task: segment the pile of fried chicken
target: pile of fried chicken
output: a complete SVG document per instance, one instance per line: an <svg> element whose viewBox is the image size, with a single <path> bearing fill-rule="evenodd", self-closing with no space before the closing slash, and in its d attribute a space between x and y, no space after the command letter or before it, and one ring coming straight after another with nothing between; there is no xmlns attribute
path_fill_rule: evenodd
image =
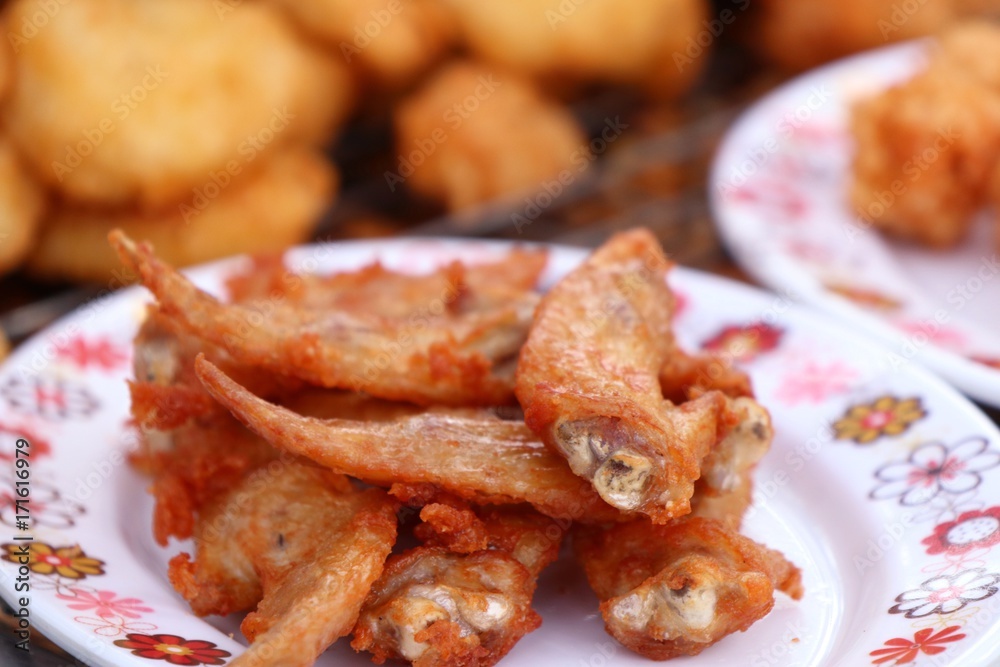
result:
<svg viewBox="0 0 1000 667"><path fill-rule="evenodd" d="M769 413L754 400L748 377L714 358L687 356L672 337L673 297L664 278L671 266L651 233L641 229L616 235L541 296L536 289L547 262L546 251L519 247L493 263L452 263L420 276L396 273L376 263L351 272L322 275L293 272L277 257L261 258L227 280L228 303L211 296L154 256L152 248L114 231L111 244L155 297L137 339L131 412L144 437L133 463L152 477L155 540L193 538L194 554L181 553L170 560L169 579L198 616L249 611L240 628L251 644L232 666L309 665L341 636L379 663L391 658L419 665L493 665L542 620L531 605L539 574L558 557L566 535L596 595L609 633L627 648L655 660L695 654L768 614L777 590L797 599L803 594L800 571L780 554L737 532L751 498L752 473L773 439Z"/></svg>

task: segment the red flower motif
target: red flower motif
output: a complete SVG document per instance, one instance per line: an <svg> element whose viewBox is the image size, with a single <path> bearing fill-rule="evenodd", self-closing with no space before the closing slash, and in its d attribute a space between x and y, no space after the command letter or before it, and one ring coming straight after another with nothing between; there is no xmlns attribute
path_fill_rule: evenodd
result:
<svg viewBox="0 0 1000 667"><path fill-rule="evenodd" d="M989 548L1000 542L1000 505L984 510L974 510L963 513L957 519L937 525L932 535L922 540L922 544L927 545L927 554L932 555L943 553L958 555L980 548Z"/></svg>
<svg viewBox="0 0 1000 667"><path fill-rule="evenodd" d="M202 640L186 640L176 635L166 634L149 635L132 633L126 635L126 639L113 641L116 646L131 650L133 655L153 660L165 660L168 664L189 666L200 665L224 665L224 658L231 656L229 652L217 648L215 643Z"/></svg>
<svg viewBox="0 0 1000 667"><path fill-rule="evenodd" d="M48 455L51 451L51 447L48 441L39 435L35 430L28 426L0 420L0 462L13 461L16 456L16 443L18 439L23 438L31 444L27 451L33 460L38 457Z"/></svg>
<svg viewBox="0 0 1000 667"><path fill-rule="evenodd" d="M996 357L972 356L971 360L997 370L1000 370L1000 358Z"/></svg>
<svg viewBox="0 0 1000 667"><path fill-rule="evenodd" d="M105 336L100 338L89 340L83 336L77 336L62 342L56 348L56 353L60 359L67 360L83 370L91 366L107 370L113 370L128 361L129 357L128 352L120 346L113 343L109 337Z"/></svg>
<svg viewBox="0 0 1000 667"><path fill-rule="evenodd" d="M885 642L885 648L874 650L870 654L874 659L871 664L880 665L895 660L894 665L899 665L911 663L918 657L920 652L930 655L940 654L946 650L945 644L963 639L966 635L961 633L956 634L961 626L955 625L933 634L933 628L925 628L917 632L912 639L894 638Z"/></svg>
<svg viewBox="0 0 1000 667"><path fill-rule="evenodd" d="M714 336L703 343L702 348L711 352L724 355L737 361L746 362L751 361L761 354L768 352L776 348L779 344L784 332L782 329L763 323L756 322L745 326L733 325L725 327Z"/></svg>

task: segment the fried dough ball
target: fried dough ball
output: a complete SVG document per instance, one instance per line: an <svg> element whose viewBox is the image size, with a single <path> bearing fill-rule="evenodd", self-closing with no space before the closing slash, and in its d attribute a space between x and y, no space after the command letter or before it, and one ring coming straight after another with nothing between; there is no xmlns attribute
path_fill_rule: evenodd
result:
<svg viewBox="0 0 1000 667"><path fill-rule="evenodd" d="M453 211L506 194L538 188L544 181L562 176L565 182L587 167L590 158L584 134L571 114L560 106L544 98L530 82L510 73L503 73L471 63L455 63L443 69L435 78L398 108L394 119L399 157L397 169L386 174L387 183L393 188L404 181L417 192L442 202Z"/></svg>
<svg viewBox="0 0 1000 667"><path fill-rule="evenodd" d="M762 0L754 9L754 29L747 33L754 38L751 46L766 59L787 70L800 71L851 53L933 33L952 18L952 0L923 0L912 7L895 0Z"/></svg>
<svg viewBox="0 0 1000 667"><path fill-rule="evenodd" d="M0 134L0 273L5 272L17 266L28 253L37 231L38 225L42 216L45 203L45 194L42 189L26 171L22 162L10 140Z"/></svg>
<svg viewBox="0 0 1000 667"><path fill-rule="evenodd" d="M319 154L311 149L291 148L269 158L254 171L224 187L210 178L201 183L186 201L152 213L125 211L88 211L65 207L55 211L45 224L38 243L29 260L29 271L41 276L97 281L106 280L120 264L108 244L107 235L112 228L120 228L132 236L151 240L163 257L178 265L189 265L233 254L269 252L305 241L319 215L330 204L336 188L337 176L332 166Z"/></svg>
<svg viewBox="0 0 1000 667"><path fill-rule="evenodd" d="M975 213L986 201L990 177L1000 150L1000 71L995 71L987 57L977 64L972 51L976 43L989 42L988 28L957 29L945 37L928 70L909 80L855 106L851 123L857 147L853 166L854 178L850 193L852 208L862 224L873 225L889 234L937 248L951 247L963 239ZM984 43L977 52L988 52Z"/></svg>
<svg viewBox="0 0 1000 667"><path fill-rule="evenodd" d="M689 49L708 16L708 3L701 0L589 0L585 2L567 2L563 0L508 0L504 2L485 2L481 0L448 0L458 18L462 37L477 56L520 72L555 80L569 79L579 82L604 82L637 85L654 95L668 97L680 95L690 87L700 72L708 51L703 47Z"/></svg>
<svg viewBox="0 0 1000 667"><path fill-rule="evenodd" d="M1000 26L990 21L980 20L971 20L954 25L939 36L937 49L930 64L930 69L937 70L948 76L968 77L1000 94Z"/></svg>
<svg viewBox="0 0 1000 667"><path fill-rule="evenodd" d="M56 187L69 199L94 205L124 205L136 202L147 211L173 203L229 162L270 153L296 139L322 140L345 114L351 98L349 72L338 58L306 47L279 10L262 5L210 3L199 0L81 0L64 4L37 35L21 44L15 62L15 78L4 115L13 137L44 182ZM38 8L32 0L16 0L9 8L7 26L15 26Z"/></svg>
<svg viewBox="0 0 1000 667"><path fill-rule="evenodd" d="M342 55L346 63L358 65L376 85L389 88L404 86L441 59L452 44L455 30L452 15L438 0L310 0L269 0L271 4L282 6L303 30L323 41Z"/></svg>

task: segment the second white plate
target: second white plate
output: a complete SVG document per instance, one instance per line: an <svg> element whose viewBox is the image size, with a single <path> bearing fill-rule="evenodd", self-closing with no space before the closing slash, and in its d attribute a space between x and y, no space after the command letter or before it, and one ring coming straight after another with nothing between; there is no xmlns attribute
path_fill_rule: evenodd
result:
<svg viewBox="0 0 1000 667"><path fill-rule="evenodd" d="M926 63L928 43L916 42L884 48L825 66L790 82L756 103L732 128L720 146L710 177L710 198L721 235L741 266L753 277L779 293L820 307L887 343L889 359L895 367L915 362L928 366L977 400L1000 407L1000 266L992 222L985 212L977 220L970 238L958 248L938 252L888 240L864 222L849 205L847 196L854 145L848 126L850 105L911 76Z"/></svg>

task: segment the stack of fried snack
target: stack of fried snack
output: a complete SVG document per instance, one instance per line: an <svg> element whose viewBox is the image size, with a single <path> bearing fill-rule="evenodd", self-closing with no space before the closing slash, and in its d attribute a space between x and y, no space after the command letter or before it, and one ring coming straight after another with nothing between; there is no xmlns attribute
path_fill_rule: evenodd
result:
<svg viewBox="0 0 1000 667"><path fill-rule="evenodd" d="M332 167L317 150L345 118L354 98L349 73L340 59L302 41L280 10L254 3L206 3L199 0L86 0L58 5L49 13L31 0L17 0L6 7L3 18L4 33L10 36L9 86L0 105L3 127L0 139L0 161L17 179L4 179L3 217L18 240L3 252L5 269L26 253L30 268L41 275L101 280L117 265L104 240L114 225L155 241L166 257L185 264L243 251L262 252L306 239L316 218L332 199L337 179ZM52 193L49 207L42 207L45 188Z"/></svg>
<svg viewBox="0 0 1000 667"><path fill-rule="evenodd" d="M131 411L144 439L134 463L152 477L156 541L194 537L194 554L179 554L170 563L170 580L199 616L251 610L241 627L251 646L232 665L309 665L335 640L353 633L353 648L418 665L493 665L542 620L530 607L539 573L559 555L563 535L572 533L576 553L598 598L609 632L628 648L656 660L698 653L729 634L746 629L772 609L776 589L800 598L801 572L781 555L737 533L750 499L753 469L772 443L770 416L753 398L747 376L710 357L689 357L677 348L671 330L673 299L664 279L670 264L650 232L637 230L615 236L541 298L534 289L547 263L544 251L517 248L496 262L468 265L454 262L426 275L402 275L375 264L353 272L322 276L291 272L279 258L263 258L228 281L228 303L203 292L141 245L116 232L111 244L157 299L137 339ZM417 546L397 545L397 509L417 509L420 519L403 524Z"/></svg>
<svg viewBox="0 0 1000 667"><path fill-rule="evenodd" d="M1000 201L1000 70L996 64L1000 54L1000 26L981 21L956 25L943 34L933 49L928 66L916 76L854 106L851 123L856 145L849 201L858 219L891 235L936 248L950 248L965 238L977 210Z"/></svg>

